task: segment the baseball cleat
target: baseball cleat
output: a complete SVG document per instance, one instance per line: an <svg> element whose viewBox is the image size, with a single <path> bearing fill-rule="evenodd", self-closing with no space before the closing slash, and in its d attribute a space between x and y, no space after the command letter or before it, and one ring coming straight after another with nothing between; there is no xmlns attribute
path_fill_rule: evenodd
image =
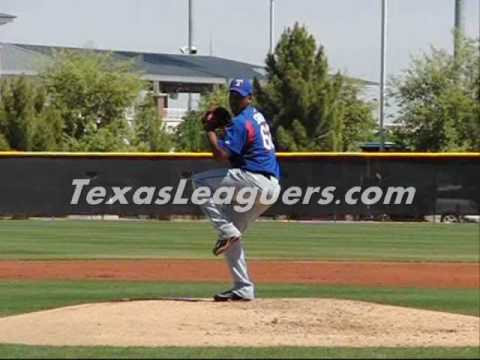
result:
<svg viewBox="0 0 480 360"><path fill-rule="evenodd" d="M215 256L222 254L226 251L236 242L240 240L240 237L232 237L225 239L219 239L216 243L212 251Z"/></svg>
<svg viewBox="0 0 480 360"><path fill-rule="evenodd" d="M242 297L231 290L214 295L214 301L217 302L240 301L251 301L252 299Z"/></svg>

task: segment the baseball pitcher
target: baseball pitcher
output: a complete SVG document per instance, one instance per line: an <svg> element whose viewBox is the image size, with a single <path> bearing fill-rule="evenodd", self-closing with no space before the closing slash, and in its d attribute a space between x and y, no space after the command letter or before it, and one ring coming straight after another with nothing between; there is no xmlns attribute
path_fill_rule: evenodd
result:
<svg viewBox="0 0 480 360"><path fill-rule="evenodd" d="M230 204L221 204L212 196L201 208L219 234L219 238L213 249L214 255L224 254L233 280L233 289L214 295L214 301L249 301L255 298L254 285L248 273L242 236L250 225L263 213L267 210L278 197L280 192L279 179L279 165L277 160L269 126L261 113L252 106L252 83L245 79L234 79L230 84L229 103L234 116L231 120L227 109L219 108L207 113L204 119L205 130L215 158L217 161L230 163L229 168L212 170L194 175L192 179L195 188L208 187L212 194L219 189L234 189L236 199L247 194L253 197L252 206L241 211L235 205L235 200ZM224 135L220 140L215 130L225 125Z"/></svg>

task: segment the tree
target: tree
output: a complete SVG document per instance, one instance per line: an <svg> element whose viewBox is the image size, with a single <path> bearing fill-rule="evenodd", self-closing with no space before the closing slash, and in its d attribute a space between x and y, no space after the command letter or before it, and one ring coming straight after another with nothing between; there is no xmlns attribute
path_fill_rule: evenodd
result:
<svg viewBox="0 0 480 360"><path fill-rule="evenodd" d="M308 33L305 27L295 24L293 28L289 28L283 33L274 53L267 56L266 62L267 68L266 83L261 85L258 81L254 82L257 105L271 122L278 146L281 150L296 151L323 151L334 150L339 151L352 148L354 144L361 141L372 128L373 114L365 110L370 107L359 98L360 89L339 73L330 76L328 62L323 46L317 47L314 37Z"/></svg>
<svg viewBox="0 0 480 360"><path fill-rule="evenodd" d="M128 124L124 121L116 121L103 127L99 128L93 123L88 123L85 128L84 134L85 135L78 139L71 137L67 137L67 142L69 151L80 152L110 152L117 151L124 152L131 151L130 141L131 137L131 130Z"/></svg>
<svg viewBox="0 0 480 360"><path fill-rule="evenodd" d="M134 130L134 139L132 144L136 151L148 151L153 152L170 151L172 147L172 140L166 129L161 117L155 105L154 100L151 95L147 95L144 100L137 105L135 113Z"/></svg>
<svg viewBox="0 0 480 360"><path fill-rule="evenodd" d="M53 108L48 106L45 106L44 110L36 117L32 125L32 134L30 140L30 145L28 150L33 151L62 151L67 150L63 130L63 120L60 113Z"/></svg>
<svg viewBox="0 0 480 360"><path fill-rule="evenodd" d="M222 106L228 109L229 108L228 97L228 90L223 86L219 86L212 91L203 95L200 100L198 110L190 111L184 118L182 122L177 128L175 134L175 151L188 151L193 152L210 151L210 146L206 138L202 123L202 118L206 111L217 106Z"/></svg>
<svg viewBox="0 0 480 360"><path fill-rule="evenodd" d="M390 86L389 95L399 109L399 114L395 122L398 126L394 133L396 141L413 150L422 151L460 151L465 150L480 151L480 64L479 41L464 38L459 46L457 59L444 50L431 47L430 52L414 58L408 69L399 76L392 78Z"/></svg>
<svg viewBox="0 0 480 360"><path fill-rule="evenodd" d="M189 111L175 130L175 151L184 152L198 152L209 151L210 147L206 138L201 119L201 115L199 111Z"/></svg>
<svg viewBox="0 0 480 360"><path fill-rule="evenodd" d="M88 151L92 150L105 151L123 150L128 143L128 126L125 115L126 109L133 106L137 98L146 85L139 73L135 72L133 63L117 60L109 53L99 53L91 51L63 51L55 54L53 62L40 76L46 89L51 106L59 111L64 122L64 131L67 138L67 143L71 150Z"/></svg>
<svg viewBox="0 0 480 360"><path fill-rule="evenodd" d="M0 151L6 151L10 150L10 147L8 142L4 135L0 133Z"/></svg>
<svg viewBox="0 0 480 360"><path fill-rule="evenodd" d="M362 87L359 82L348 78L344 78L344 83L341 90L340 99L342 106L343 121L339 123L342 125L340 130L341 136L341 151L355 151L359 149L361 144L365 142L374 140L375 135L374 130L376 127L376 122L373 115L375 108L375 103L362 100Z"/></svg>
<svg viewBox="0 0 480 360"><path fill-rule="evenodd" d="M166 132L151 96L146 90L146 85L139 73L135 72L132 63L117 60L110 54L90 52L66 51L55 54L53 62L36 78L28 78L2 79L0 86L0 150L61 151L166 151L171 149L170 137ZM127 109L135 109L135 120L132 127L127 121ZM141 92L148 93L142 101Z"/></svg>
<svg viewBox="0 0 480 360"><path fill-rule="evenodd" d="M19 78L2 79L0 86L0 149L4 150L11 149L22 151L35 151L39 150L48 151L63 150L63 123L59 113L47 105L47 96L44 89L38 81L24 77L17 77Z"/></svg>

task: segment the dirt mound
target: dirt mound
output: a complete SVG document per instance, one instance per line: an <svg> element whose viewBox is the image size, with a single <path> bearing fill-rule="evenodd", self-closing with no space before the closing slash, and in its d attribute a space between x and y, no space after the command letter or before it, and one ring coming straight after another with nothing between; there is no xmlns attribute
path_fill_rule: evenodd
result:
<svg viewBox="0 0 480 360"><path fill-rule="evenodd" d="M413 309L354 301L322 299L266 299L245 303L215 303L208 300L186 301L171 300L159 301L142 301L90 304L1 318L0 323L0 343L7 343L62 346L66 345L151 346L356 346L479 346L480 322L477 317Z"/></svg>

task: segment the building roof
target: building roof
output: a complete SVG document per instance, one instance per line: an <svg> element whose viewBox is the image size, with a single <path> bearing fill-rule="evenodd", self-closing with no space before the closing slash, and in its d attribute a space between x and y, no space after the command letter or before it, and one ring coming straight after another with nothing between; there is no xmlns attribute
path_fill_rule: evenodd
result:
<svg viewBox="0 0 480 360"><path fill-rule="evenodd" d="M158 81L164 84L170 84L178 89L181 84L189 84L188 88L194 92L193 88L199 89L197 85L201 86L227 83L234 78L243 78L263 80L266 72L264 66L251 64L213 56L168 54L160 53L147 53L127 51L93 50L97 52L107 52L112 53L114 57L123 60L134 60L138 67L144 74L145 80ZM3 45L2 54L2 66L1 73L5 75L35 75L42 66L50 64L55 51L67 50L92 51L92 49L86 49L12 43ZM365 85L377 85L379 84L359 79L355 79Z"/></svg>
<svg viewBox="0 0 480 360"><path fill-rule="evenodd" d="M177 82L209 84L222 84L231 79L239 77L252 79L254 78L263 79L265 71L263 67L255 65L212 56L190 55L179 55L156 53L146 53L123 51L94 50L98 52L111 52L115 58L126 60L134 60L139 69L143 71L145 79L166 82ZM43 64L49 64L55 51L64 50L74 50L87 51L87 49L70 48L20 44L4 44L2 56L2 73L16 75L24 73L30 75L35 74Z"/></svg>
<svg viewBox="0 0 480 360"><path fill-rule="evenodd" d="M15 16L3 13L0 13L0 25L3 25L11 22L17 17Z"/></svg>
<svg viewBox="0 0 480 360"><path fill-rule="evenodd" d="M17 18L15 17L17 16L7 14L5 13L0 13L0 18L13 19Z"/></svg>

